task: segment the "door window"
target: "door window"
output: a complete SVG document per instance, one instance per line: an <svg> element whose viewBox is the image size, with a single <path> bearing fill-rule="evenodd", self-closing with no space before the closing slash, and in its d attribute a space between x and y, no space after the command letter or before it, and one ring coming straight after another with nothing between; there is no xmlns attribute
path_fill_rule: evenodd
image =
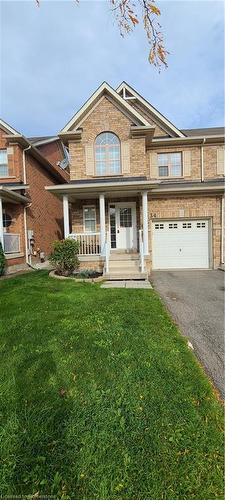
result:
<svg viewBox="0 0 225 500"><path fill-rule="evenodd" d="M110 206L110 226L111 244L111 248L116 248L116 211L115 206Z"/></svg>
<svg viewBox="0 0 225 500"><path fill-rule="evenodd" d="M120 226L123 227L127 228L128 227L132 227L132 210L129 206L128 208L120 208Z"/></svg>

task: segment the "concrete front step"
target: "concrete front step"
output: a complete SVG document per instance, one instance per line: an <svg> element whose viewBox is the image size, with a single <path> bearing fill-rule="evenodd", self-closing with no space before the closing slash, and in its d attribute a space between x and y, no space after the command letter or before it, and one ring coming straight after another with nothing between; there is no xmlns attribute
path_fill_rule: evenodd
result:
<svg viewBox="0 0 225 500"><path fill-rule="evenodd" d="M148 275L147 272L142 273L140 272L130 272L132 273L126 272L116 272L112 271L114 272L104 273L104 278L106 278L109 280L146 280L148 279Z"/></svg>
<svg viewBox="0 0 225 500"><path fill-rule="evenodd" d="M135 268L138 272L140 269L140 265L139 261L134 261L130 260L132 261L110 261L109 264L109 268L110 270L114 270L118 269L118 271L121 270L135 270Z"/></svg>
<svg viewBox="0 0 225 500"><path fill-rule="evenodd" d="M111 253L110 256L109 260L112 261L135 261L140 259L139 254L137 253L126 253L122 252L124 253Z"/></svg>

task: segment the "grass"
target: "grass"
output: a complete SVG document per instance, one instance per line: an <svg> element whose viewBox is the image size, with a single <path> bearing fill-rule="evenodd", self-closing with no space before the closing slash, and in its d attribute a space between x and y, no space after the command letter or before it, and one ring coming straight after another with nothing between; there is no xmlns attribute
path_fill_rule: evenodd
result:
<svg viewBox="0 0 225 500"><path fill-rule="evenodd" d="M223 414L221 405L216 399L207 379L154 291L125 289L101 289L98 284L80 284L51 279L45 272L39 271L0 282L1 354L1 458L0 487L1 495L50 495L62 499L100 499L165 500L187 499L210 500L223 497L223 451L222 432Z"/></svg>

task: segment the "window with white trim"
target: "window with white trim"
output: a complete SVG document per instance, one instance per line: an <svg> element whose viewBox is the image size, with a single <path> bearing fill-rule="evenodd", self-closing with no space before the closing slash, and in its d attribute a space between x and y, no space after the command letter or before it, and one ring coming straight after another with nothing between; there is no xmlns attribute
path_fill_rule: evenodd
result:
<svg viewBox="0 0 225 500"><path fill-rule="evenodd" d="M105 132L98 135L95 141L95 167L96 175L102 176L107 175L116 175L121 173L121 162L120 145L120 141L118 137L114 133L110 132Z"/></svg>
<svg viewBox="0 0 225 500"><path fill-rule="evenodd" d="M94 206L87 206L83 207L83 212L84 228L84 232L87 233L95 233L96 231L96 210Z"/></svg>
<svg viewBox="0 0 225 500"><path fill-rule="evenodd" d="M8 162L7 151L6 149L2 149L1 151L0 149L0 178L7 177L9 176L8 167Z"/></svg>
<svg viewBox="0 0 225 500"><path fill-rule="evenodd" d="M157 154L158 166L158 171L159 177L179 177L183 175L182 158L182 153L180 152L172 153L159 153Z"/></svg>

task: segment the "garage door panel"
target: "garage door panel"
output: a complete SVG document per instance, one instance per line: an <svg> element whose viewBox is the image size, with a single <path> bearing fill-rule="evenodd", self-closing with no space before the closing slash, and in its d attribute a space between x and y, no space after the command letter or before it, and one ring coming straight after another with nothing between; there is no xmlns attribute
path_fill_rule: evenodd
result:
<svg viewBox="0 0 225 500"><path fill-rule="evenodd" d="M153 269L205 268L209 268L209 229L207 220L194 220L153 222Z"/></svg>

